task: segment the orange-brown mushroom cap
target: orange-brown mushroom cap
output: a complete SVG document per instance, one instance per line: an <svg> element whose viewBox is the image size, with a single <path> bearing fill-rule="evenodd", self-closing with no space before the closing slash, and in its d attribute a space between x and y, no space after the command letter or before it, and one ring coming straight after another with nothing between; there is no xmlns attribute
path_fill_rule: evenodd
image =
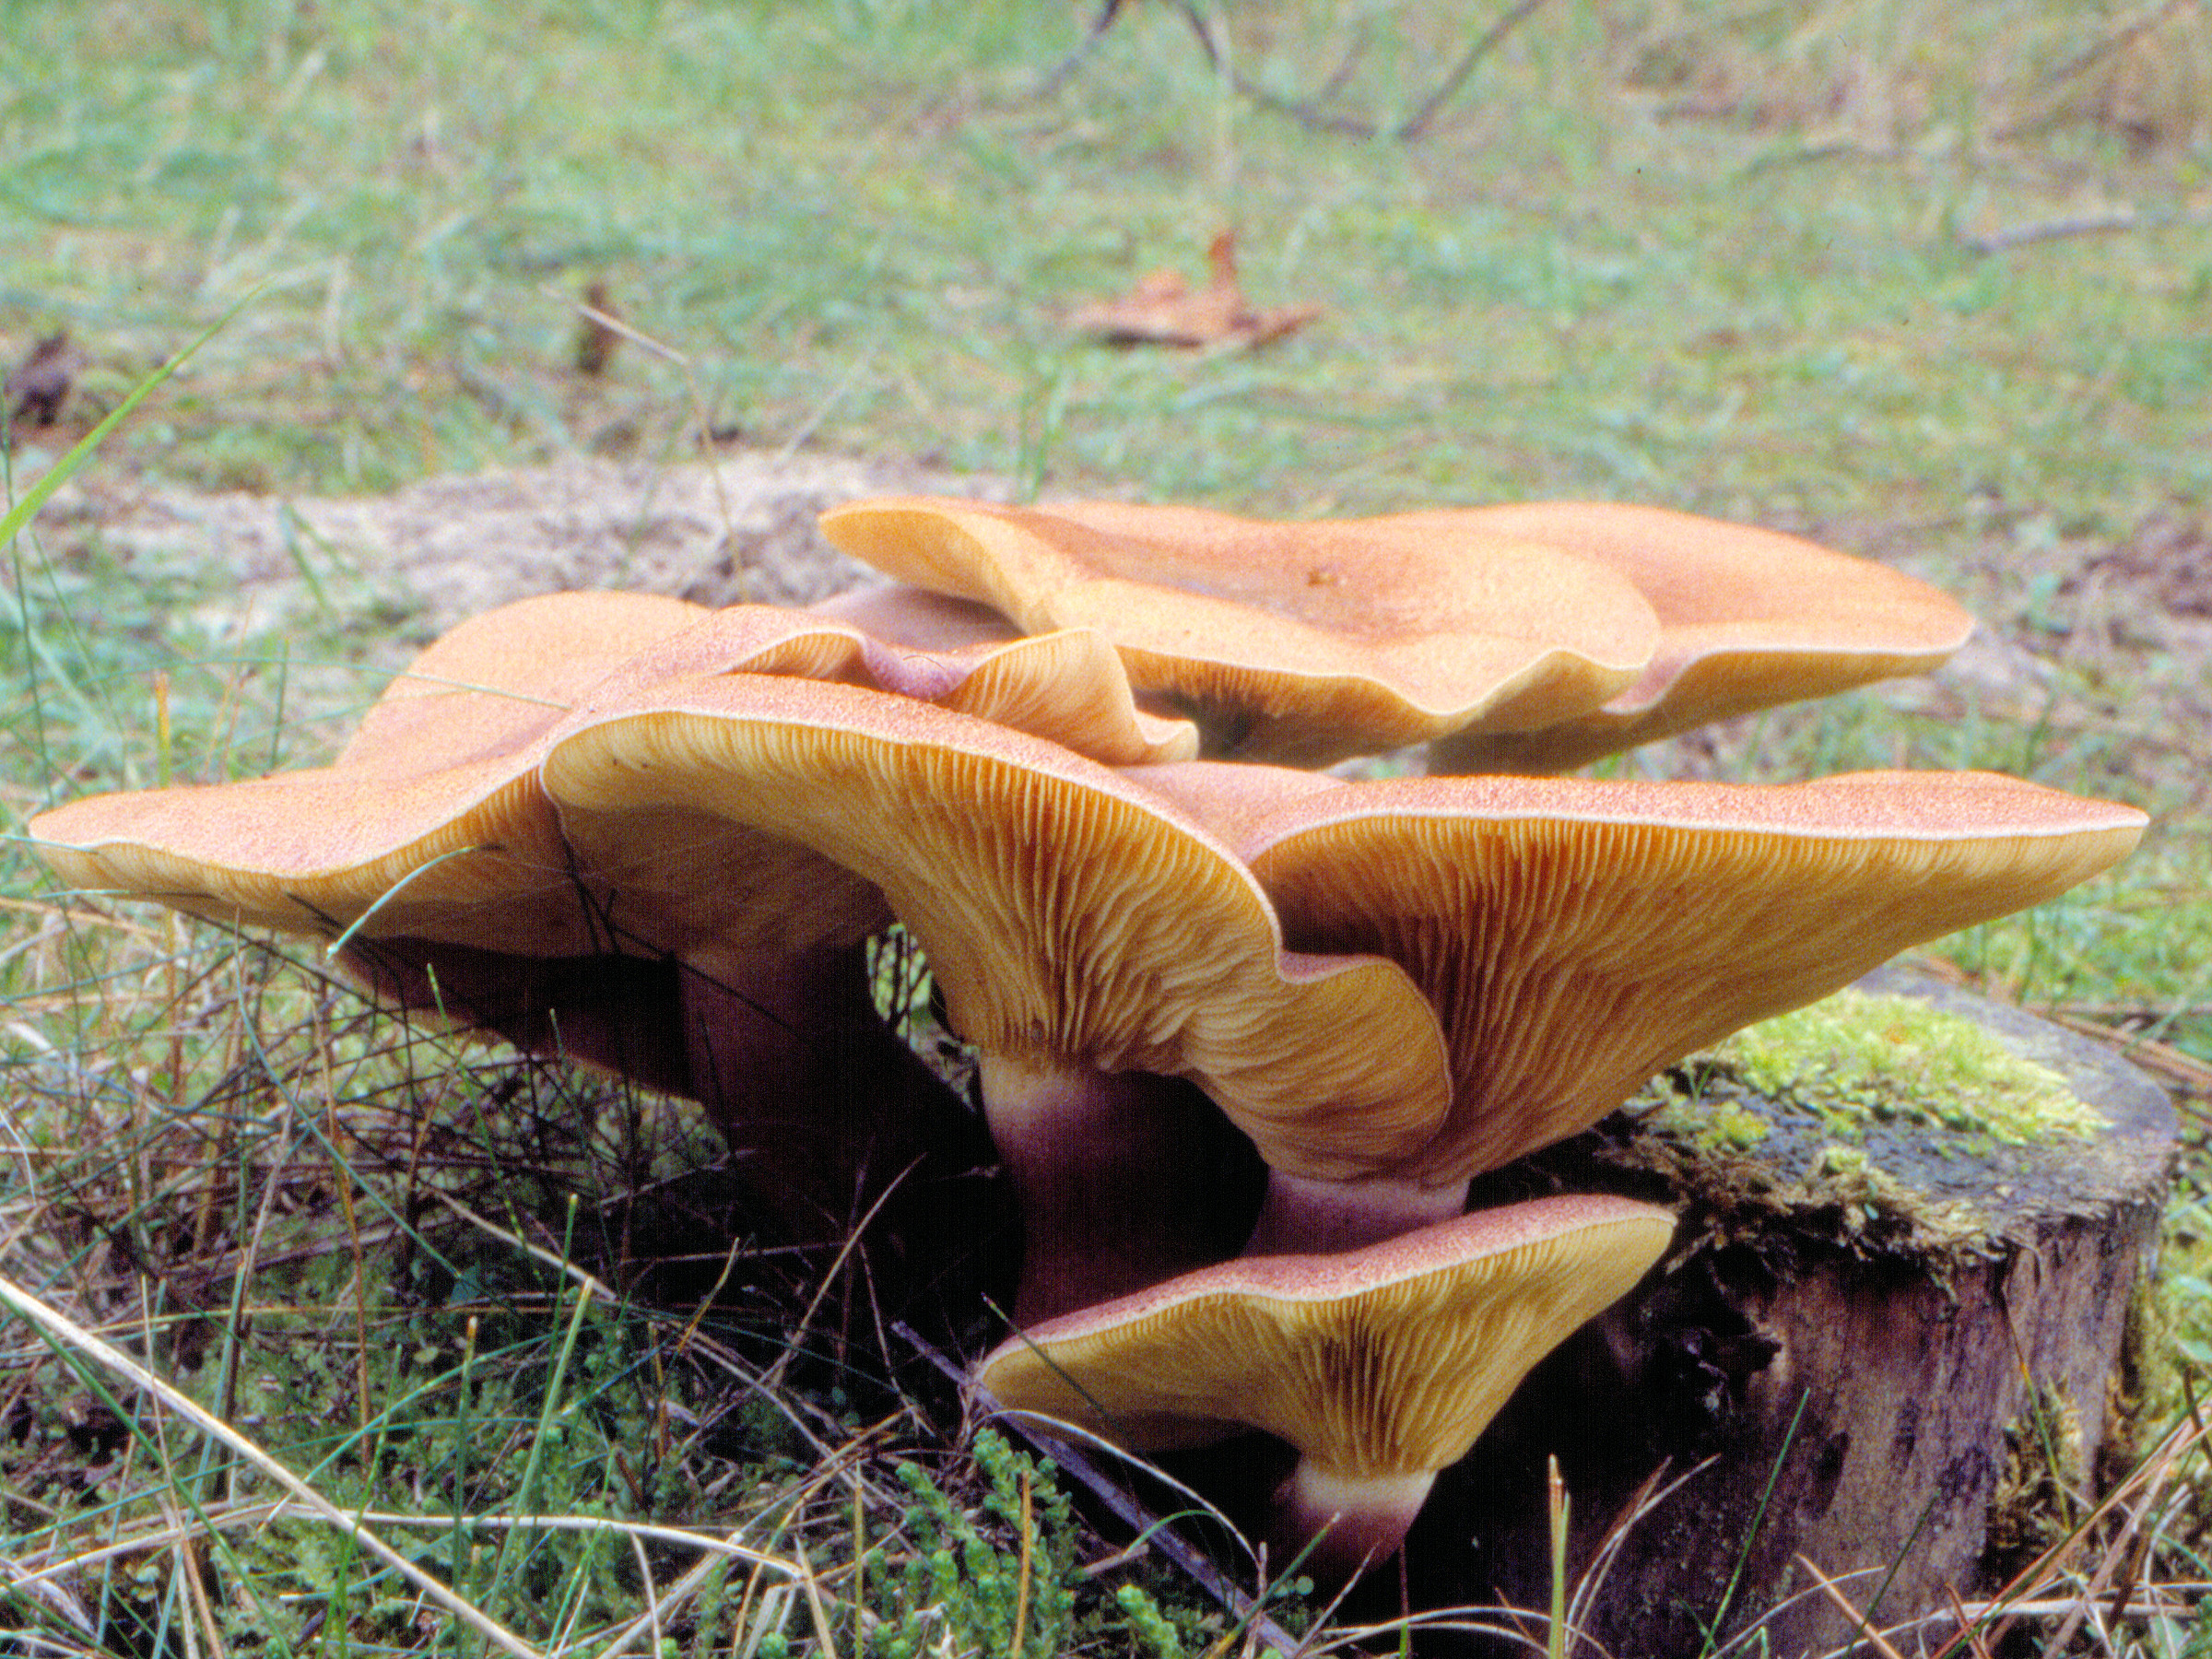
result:
<svg viewBox="0 0 2212 1659"><path fill-rule="evenodd" d="M1971 616L1941 591L1877 562L1836 552L1797 536L1657 508L1557 500L1415 515L1470 534L1526 538L1590 558L1630 581L1652 606L1661 625L1655 652L1642 672L1599 707L1529 731L1472 730L1442 738L1430 751L1434 772L1556 772L1718 719L1786 702L1808 700L1936 666L1965 643L1973 628Z"/></svg>
<svg viewBox="0 0 2212 1659"><path fill-rule="evenodd" d="M1868 772L1775 787L1502 777L1407 780L1349 785L1297 801L1253 829L1239 848L1277 905L1290 943L1301 950L1377 953L1401 964L1423 985L1445 1027L1453 1055L1454 1100L1446 1127L1412 1159L1375 1159L1370 1172L1433 1184L1454 1182L1589 1125L1672 1061L1739 1028L1827 995L1905 947L2050 899L2110 866L2136 844L2147 820L2140 811L1990 773Z"/></svg>
<svg viewBox="0 0 2212 1659"><path fill-rule="evenodd" d="M940 498L898 498L848 504L823 515L822 532L841 548L907 582L994 607L1027 631L1089 626L1113 639L1140 693L1162 694L1214 728L1240 758L1315 764L1439 735L1477 721L1509 731L1545 725L1594 707L1630 682L1657 643L1657 619L1629 581L1578 555L1502 536L1478 535L1409 517L1278 524L1194 509L1080 502L1022 510Z"/></svg>
<svg viewBox="0 0 2212 1659"><path fill-rule="evenodd" d="M90 796L37 816L28 827L41 856L73 886L144 896L217 921L330 935L364 920L372 935L418 936L535 956L582 955L602 947L594 902L581 883L534 774L548 734L568 717L577 698L641 650L694 626L707 611L674 599L618 594L561 594L525 600L458 626L418 655L373 706L335 765L259 779Z"/></svg>
<svg viewBox="0 0 2212 1659"><path fill-rule="evenodd" d="M1066 1420L1138 1452L1202 1444L1241 1429L1260 1429L1296 1446L1303 1461L1288 1496L1293 1533L1308 1535L1338 1513L1345 1566L1394 1545L1434 1474L1464 1454L1534 1364L1575 1329L1629 1290L1665 1251L1676 1223L1669 1212L1616 1196L1566 1196L1470 1214L1356 1251L1330 1255L1247 1256L1030 1327L1000 1345L978 1366L977 1380L1005 1406Z"/></svg>
<svg viewBox="0 0 2212 1659"><path fill-rule="evenodd" d="M1218 840L1120 774L1048 741L943 709L842 685L734 676L656 688L634 709L606 709L576 724L547 755L544 784L570 818L644 809L727 821L809 848L880 888L925 949L958 1029L981 1050L1012 1063L1182 1076L1197 1080L1265 1148L1280 1121L1296 1120L1318 1166L1357 1168L1380 1146L1407 1151L1427 1139L1445 1109L1441 1039L1417 989L1389 963L1288 955L1259 885Z"/></svg>
<svg viewBox="0 0 2212 1659"><path fill-rule="evenodd" d="M640 868L671 843L644 830L579 850L564 835L535 777L548 742L588 697L608 703L638 699L664 681L736 672L854 680L1045 734L1110 762L1138 762L1187 756L1196 746L1193 728L1140 714L1110 645L1080 631L938 653L881 642L849 623L761 606L708 609L653 595L574 592L522 600L459 625L421 653L386 689L334 765L243 782L94 796L39 816L30 828L46 860L77 886L142 894L219 920L329 934L360 924L365 937L406 936L535 957L685 948L743 913L764 940L794 924L857 938L888 918L880 902L830 896L853 880L808 855L785 871L765 853L723 858L719 884L692 863L651 882ZM609 913L618 889L632 896L619 915Z"/></svg>
<svg viewBox="0 0 2212 1659"><path fill-rule="evenodd" d="M861 606L849 618L830 607L795 610L762 606L729 606L640 653L592 691L593 703L612 707L661 682L739 672L839 681L930 702L1044 737L1094 759L1115 765L1169 762L1194 756L1199 735L1188 722L1159 719L1138 710L1118 655L1105 637L1081 629L998 639L972 629L898 627L912 619L912 606Z"/></svg>

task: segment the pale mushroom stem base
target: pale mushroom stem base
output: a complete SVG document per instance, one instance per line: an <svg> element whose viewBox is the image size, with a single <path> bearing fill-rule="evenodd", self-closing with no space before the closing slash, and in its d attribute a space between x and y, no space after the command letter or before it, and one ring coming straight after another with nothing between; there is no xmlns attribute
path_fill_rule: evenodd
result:
<svg viewBox="0 0 2212 1659"><path fill-rule="evenodd" d="M1334 1474L1303 1460L1278 1491L1268 1532L1270 1569L1282 1573L1312 1546L1296 1570L1323 1585L1340 1584L1363 1570L1380 1566L1397 1550L1434 1483L1435 1472L1365 1477Z"/></svg>
<svg viewBox="0 0 2212 1659"><path fill-rule="evenodd" d="M1272 1171L1257 1221L1242 1255L1334 1254L1374 1244L1460 1215L1465 1206L1468 1183L1465 1180L1435 1186L1385 1178L1343 1181L1316 1180Z"/></svg>
<svg viewBox="0 0 2212 1659"><path fill-rule="evenodd" d="M1022 1265L1012 1316L1023 1327L1143 1288L1206 1265L1221 1253L1213 1246L1214 1215L1220 1202L1216 1157L1218 1112L1199 1089L1182 1079L1134 1072L1112 1073L983 1053L978 1059L986 1117L1022 1214Z"/></svg>

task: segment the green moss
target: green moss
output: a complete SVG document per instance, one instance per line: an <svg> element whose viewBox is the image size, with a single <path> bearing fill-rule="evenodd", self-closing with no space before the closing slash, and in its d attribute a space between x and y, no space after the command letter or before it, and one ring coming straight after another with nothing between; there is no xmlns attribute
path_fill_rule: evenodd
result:
<svg viewBox="0 0 2212 1659"><path fill-rule="evenodd" d="M2038 1383L2018 1418L2006 1427L2006 1459L1990 1502L1983 1563L1994 1578L2009 1578L2068 1536L2076 1522L2072 1494L2083 1490L2086 1476L2083 1432L2078 1410L2062 1390Z"/></svg>
<svg viewBox="0 0 2212 1659"><path fill-rule="evenodd" d="M2103 1128L2103 1121L2053 1069L2018 1056L1979 1025L1914 999L1846 990L1821 1002L1739 1032L1714 1050L1711 1058L1752 1088L1778 1102L1813 1112L1838 1141L1855 1145L1876 1123L1945 1130L1992 1145L2031 1146L2057 1137L2086 1140Z"/></svg>
<svg viewBox="0 0 2212 1659"><path fill-rule="evenodd" d="M2076 1198L2085 1178L2094 1186L2113 1158L2107 1120L2053 1065L2055 1055L1961 1014L1941 1011L1914 996L1847 991L1808 1008L1751 1029L1671 1068L1631 1100L1619 1120L1558 1155L1557 1176L1579 1155L1655 1182L1672 1201L1696 1204L1724 1237L1746 1226L1831 1242L1855 1253L1914 1257L1941 1277L1951 1265L2001 1252L2013 1218Z"/></svg>
<svg viewBox="0 0 2212 1659"><path fill-rule="evenodd" d="M1679 1136L1708 1154L1743 1154L1751 1152L1769 1137L1771 1127L1767 1121L1736 1100L1718 1095L1706 1100L1669 1100L1651 1121L1653 1126Z"/></svg>

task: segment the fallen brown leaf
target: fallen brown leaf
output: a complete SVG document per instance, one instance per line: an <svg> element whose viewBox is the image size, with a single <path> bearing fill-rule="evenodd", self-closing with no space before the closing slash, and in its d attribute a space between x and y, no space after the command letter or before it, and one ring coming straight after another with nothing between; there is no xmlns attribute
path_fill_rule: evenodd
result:
<svg viewBox="0 0 2212 1659"><path fill-rule="evenodd" d="M1208 248L1210 279L1206 287L1194 289L1181 273L1166 268L1144 276L1127 296L1080 307L1068 319L1074 327L1116 346L1163 345L1190 348L1226 346L1253 348L1283 337L1320 317L1322 307L1311 305L1262 309L1250 305L1237 278L1234 230L1224 230L1217 234Z"/></svg>
<svg viewBox="0 0 2212 1659"><path fill-rule="evenodd" d="M582 303L577 306L580 322L572 350L572 364L578 373L595 377L605 375L614 352L623 335L613 324L620 320L614 309L606 282L594 280L586 287Z"/></svg>
<svg viewBox="0 0 2212 1659"><path fill-rule="evenodd" d="M4 398L8 419L45 428L56 424L74 386L76 372L83 366L83 354L74 347L65 330L39 339L19 362L6 373L0 398Z"/></svg>

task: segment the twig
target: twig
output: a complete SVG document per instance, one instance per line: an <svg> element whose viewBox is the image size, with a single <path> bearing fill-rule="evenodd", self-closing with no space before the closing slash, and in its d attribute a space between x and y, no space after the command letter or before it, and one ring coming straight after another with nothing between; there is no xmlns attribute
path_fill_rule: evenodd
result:
<svg viewBox="0 0 2212 1659"><path fill-rule="evenodd" d="M839 1251L776 1360L762 1376L763 1387L775 1387L806 1333L828 1291L846 1267L869 1226L920 1162L919 1158L885 1186L884 1192L877 1197L859 1222L851 1228Z"/></svg>
<svg viewBox="0 0 2212 1659"><path fill-rule="evenodd" d="M1088 60L1124 9L1125 0L1103 0L1101 7L1080 42L1040 79L1033 95L1041 100L1053 96L1074 72Z"/></svg>
<svg viewBox="0 0 2212 1659"><path fill-rule="evenodd" d="M1316 100L1298 100L1253 84L1229 66L1194 0L1183 0L1181 7L1213 69L1226 75L1231 88L1264 108L1287 116L1312 129L1357 138L1386 137L1398 142L1414 142L1425 136L1439 113L1512 31L1543 7L1547 0L1518 0L1479 34L1444 78L1406 119L1392 127L1328 112L1319 105L1340 87L1359 57L1359 45L1325 84ZM1100 29L1112 20L1113 6L1099 24Z"/></svg>
<svg viewBox="0 0 2212 1659"><path fill-rule="evenodd" d="M1299 1659L1306 1645L1267 1616L1254 1601L1119 1482L1113 1479L1074 1445L1049 1430L1030 1414L1009 1411L971 1379L967 1372L902 1321L894 1323L890 1329L947 1378L971 1394L980 1408L1023 1437L1161 1553L1247 1628L1258 1647L1290 1659Z"/></svg>
<svg viewBox="0 0 2212 1659"><path fill-rule="evenodd" d="M2028 224L1982 236L1960 236L1959 244L1970 253L1986 255L2033 243L2077 236L2130 230L2148 226L2181 222L2171 218L2141 215L2130 210L2123 212L2085 215Z"/></svg>
<svg viewBox="0 0 2212 1659"><path fill-rule="evenodd" d="M1411 141L1423 136L1436 115L1485 58L1500 45L1508 34L1540 8L1545 0L1521 0L1502 15L1473 44L1446 78L1406 122L1389 135L1399 141Z"/></svg>
<svg viewBox="0 0 2212 1659"><path fill-rule="evenodd" d="M2178 1048L2157 1039L2120 1030L2112 1025L2064 1009L2041 1009L2041 1016L2055 1024L2112 1047L2124 1060L2164 1077L2171 1084L2194 1093L2212 1094L2212 1066Z"/></svg>

